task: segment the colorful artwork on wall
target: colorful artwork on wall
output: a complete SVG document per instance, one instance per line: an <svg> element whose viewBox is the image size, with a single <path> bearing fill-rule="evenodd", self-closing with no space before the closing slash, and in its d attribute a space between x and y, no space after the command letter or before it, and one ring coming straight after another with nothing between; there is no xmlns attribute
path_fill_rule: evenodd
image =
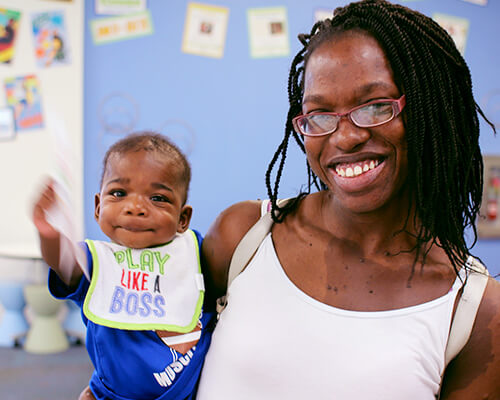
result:
<svg viewBox="0 0 500 400"><path fill-rule="evenodd" d="M7 99L7 104L13 108L14 112L15 126L17 131L39 128L43 128L43 119L41 103L40 88L39 82L36 76L32 75L5 79L5 87Z"/></svg>
<svg viewBox="0 0 500 400"><path fill-rule="evenodd" d="M69 63L69 50L67 33L65 25L65 20L63 12L59 11L53 11L49 12L37 13L32 15L32 25L34 41L36 62L39 67L48 67L53 65Z"/></svg>
<svg viewBox="0 0 500 400"><path fill-rule="evenodd" d="M0 63L10 63L14 56L15 47L14 47L17 30L21 13L17 11L0 8Z"/></svg>

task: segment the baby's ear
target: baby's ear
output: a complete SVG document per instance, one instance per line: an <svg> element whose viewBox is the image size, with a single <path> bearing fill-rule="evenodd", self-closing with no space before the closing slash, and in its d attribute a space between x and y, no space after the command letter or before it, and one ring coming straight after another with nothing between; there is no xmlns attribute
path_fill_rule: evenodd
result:
<svg viewBox="0 0 500 400"><path fill-rule="evenodd" d="M184 205L181 210L178 226L177 231L178 233L182 233L186 231L189 227L190 222L193 210L191 206L187 205Z"/></svg>
<svg viewBox="0 0 500 400"><path fill-rule="evenodd" d="M95 219L98 223L99 219L100 209L100 194L96 194L95 197L95 206L94 215Z"/></svg>

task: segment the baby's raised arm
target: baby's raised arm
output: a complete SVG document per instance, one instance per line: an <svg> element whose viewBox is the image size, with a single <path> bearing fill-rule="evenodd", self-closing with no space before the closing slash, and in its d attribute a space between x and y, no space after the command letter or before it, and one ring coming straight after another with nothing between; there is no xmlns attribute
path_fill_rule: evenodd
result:
<svg viewBox="0 0 500 400"><path fill-rule="evenodd" d="M54 181L50 179L43 188L41 193L34 205L32 214L33 222L38 232L40 240L40 246L43 259L58 275L68 286L77 285L83 273L79 267L74 256L70 258L75 265L60 265L60 255L62 236L63 234L53 227L47 219L47 214L50 209L56 205L57 197L54 187ZM70 270L72 273L65 273Z"/></svg>

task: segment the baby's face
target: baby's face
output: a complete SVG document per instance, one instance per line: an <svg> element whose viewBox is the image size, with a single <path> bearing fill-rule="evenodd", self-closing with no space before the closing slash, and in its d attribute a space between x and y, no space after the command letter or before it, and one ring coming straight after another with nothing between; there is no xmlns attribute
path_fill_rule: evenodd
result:
<svg viewBox="0 0 500 400"><path fill-rule="evenodd" d="M145 248L166 243L173 239L177 232L184 232L188 227L191 214L191 207L183 204L185 193L185 186L180 180L180 167L171 160L157 153L142 150L128 152L124 154L112 154L108 160L100 193L95 196L95 217L103 232L115 243L132 248Z"/></svg>

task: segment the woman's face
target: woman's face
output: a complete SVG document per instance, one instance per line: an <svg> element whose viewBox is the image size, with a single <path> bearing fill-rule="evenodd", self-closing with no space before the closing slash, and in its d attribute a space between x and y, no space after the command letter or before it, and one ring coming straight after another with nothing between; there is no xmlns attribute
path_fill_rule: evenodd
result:
<svg viewBox="0 0 500 400"><path fill-rule="evenodd" d="M407 147L402 114L387 123L373 128L358 128L346 116L340 120L337 130L329 135L318 137L305 137L305 147L309 164L318 177L325 183L341 206L356 213L366 213L401 201L403 185L407 178ZM349 31L320 44L309 57L304 74L303 114L314 112L346 112L355 107L376 99L399 99L402 94L394 82L393 74L383 50L374 38L362 32Z"/></svg>

